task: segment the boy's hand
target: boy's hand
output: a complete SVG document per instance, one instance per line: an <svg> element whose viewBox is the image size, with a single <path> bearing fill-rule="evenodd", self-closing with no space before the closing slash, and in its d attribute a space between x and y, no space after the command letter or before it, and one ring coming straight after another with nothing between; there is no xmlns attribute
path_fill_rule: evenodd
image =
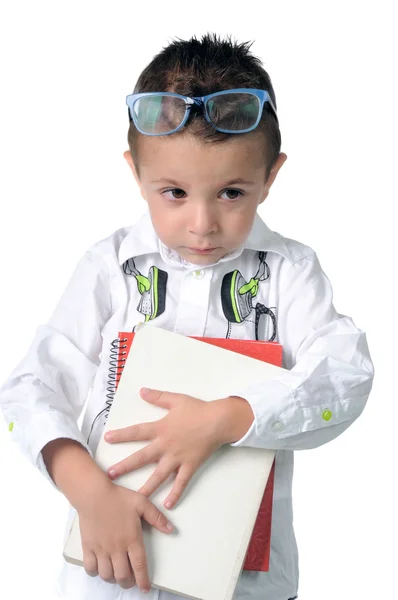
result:
<svg viewBox="0 0 398 600"><path fill-rule="evenodd" d="M121 587L126 589L132 587L136 583L142 591L149 591L151 586L149 578L142 532L141 517L163 533L170 533L172 527L162 513L143 495L114 484L108 478L106 485L102 486L87 497L76 507L78 512L83 551L83 562L86 572L93 577L98 575L105 581L111 583L117 582Z"/></svg>
<svg viewBox="0 0 398 600"><path fill-rule="evenodd" d="M150 390L143 388L140 393L143 399L153 404L169 409L167 415L160 420L149 423L144 423L106 432L105 441L112 443L151 440L150 444L108 469L108 475L113 479L152 462L158 462L156 469L139 491L149 497L176 470L177 475L170 493L163 504L168 509L176 504L196 471L221 445L241 438L249 428L253 420L253 414L249 403L240 398L231 398L207 402L186 395Z"/></svg>

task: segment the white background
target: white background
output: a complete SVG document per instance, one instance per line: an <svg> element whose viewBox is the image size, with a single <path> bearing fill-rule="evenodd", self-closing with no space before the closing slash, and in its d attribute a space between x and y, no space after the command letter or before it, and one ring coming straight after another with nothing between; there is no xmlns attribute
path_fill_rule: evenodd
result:
<svg viewBox="0 0 398 600"><path fill-rule="evenodd" d="M393 2L315 2L169 2L16 1L1 4L0 23L1 78L0 143L1 160L0 201L1 312L0 381L4 381L27 349L38 324L47 321L80 256L90 245L135 220L145 208L122 154L127 148L128 119L124 96L131 93L139 73L159 50L176 36L183 38L209 31L232 35L239 41L256 40L251 51L262 59L275 88L282 135L282 149L289 157L260 213L272 229L314 247L333 286L336 310L351 316L358 327L365 330L377 372L367 410L343 436L319 449L296 453L294 496L295 524L300 556L300 600L335 600L396 598L397 520L395 423L398 416L395 380L395 350L397 333L395 236L397 199L396 171L397 151L396 21L393 17ZM35 597L51 600L51 583L60 560L61 542L67 503L26 461L8 439L5 423L0 419L1 494L0 597L9 600Z"/></svg>

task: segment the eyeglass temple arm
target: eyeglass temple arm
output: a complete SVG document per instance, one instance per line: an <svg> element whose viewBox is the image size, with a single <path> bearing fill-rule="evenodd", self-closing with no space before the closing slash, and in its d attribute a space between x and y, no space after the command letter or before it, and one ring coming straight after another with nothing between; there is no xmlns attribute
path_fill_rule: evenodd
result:
<svg viewBox="0 0 398 600"><path fill-rule="evenodd" d="M277 112L275 107L268 93L268 98L265 104L268 104L271 111L274 115L278 124L279 124L279 122Z"/></svg>

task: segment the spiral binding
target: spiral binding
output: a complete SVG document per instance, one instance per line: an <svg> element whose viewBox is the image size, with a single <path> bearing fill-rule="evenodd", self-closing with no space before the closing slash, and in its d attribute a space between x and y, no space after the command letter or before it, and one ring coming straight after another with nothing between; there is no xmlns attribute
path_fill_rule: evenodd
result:
<svg viewBox="0 0 398 600"><path fill-rule="evenodd" d="M124 356L128 353L119 351L128 347L125 345L121 345L128 341L126 337L122 339L117 338L111 342L109 377L106 398L107 396L106 405L106 419L108 415L116 392L117 386L120 380L124 366L126 358L120 358L120 356Z"/></svg>
<svg viewBox="0 0 398 600"><path fill-rule="evenodd" d="M128 353L126 351L127 345L121 345L126 343L129 339L125 338L121 339L117 338L111 342L110 357L109 378L107 383L106 406L98 413L93 422L87 440L88 444L95 424L102 415L107 420L111 408L119 381L120 381L126 359L125 355ZM121 350L125 350L122 353Z"/></svg>

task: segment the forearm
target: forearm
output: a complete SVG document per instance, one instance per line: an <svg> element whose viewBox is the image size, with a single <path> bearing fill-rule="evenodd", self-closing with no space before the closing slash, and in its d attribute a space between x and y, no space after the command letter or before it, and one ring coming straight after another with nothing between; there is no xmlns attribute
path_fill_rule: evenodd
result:
<svg viewBox="0 0 398 600"><path fill-rule="evenodd" d="M73 440L64 438L60 438L49 442L42 450L42 454L44 462L49 473L55 484L73 506L78 510L82 503L90 500L93 494L98 494L100 490L107 488L112 484L108 477L101 469L81 444Z"/></svg>

